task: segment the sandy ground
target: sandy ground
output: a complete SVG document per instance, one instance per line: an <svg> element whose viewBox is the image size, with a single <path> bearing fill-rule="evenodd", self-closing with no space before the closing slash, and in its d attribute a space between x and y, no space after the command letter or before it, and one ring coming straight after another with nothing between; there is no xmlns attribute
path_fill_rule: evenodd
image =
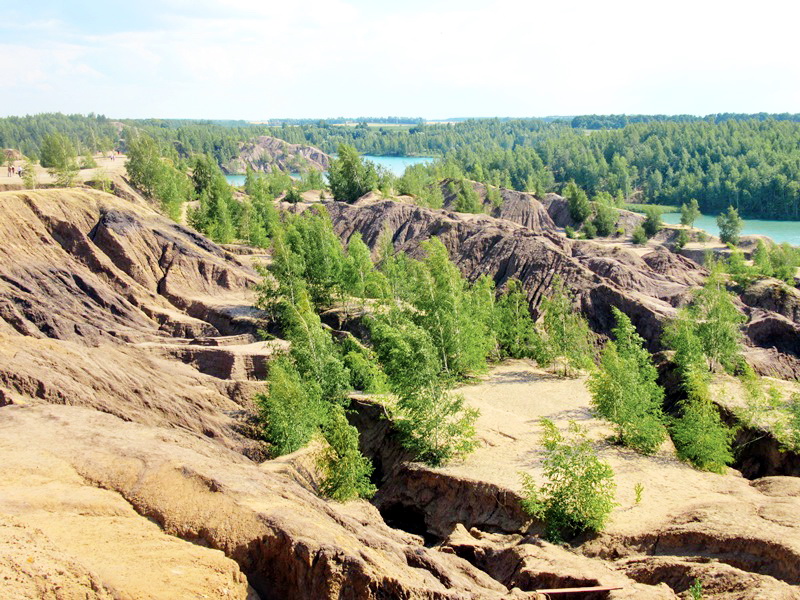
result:
<svg viewBox="0 0 800 600"><path fill-rule="evenodd" d="M609 442L613 431L607 423L594 417L590 407L591 396L585 384L587 378L561 379L524 361L510 361L492 369L482 383L460 388L469 405L481 410L476 429L483 444L463 462L445 467L443 471L459 476L488 481L517 491L521 489L520 472L527 472L542 482L540 418L550 418L564 431L571 419L586 427L602 459L610 463L615 473L618 506L615 510L608 531L612 533L636 533L663 523L670 517L683 512L695 505L747 501L757 497L758 492L734 470L722 475L700 472L677 460L672 443L668 439L657 454L648 458ZM644 486L641 503L636 504L634 488L638 483Z"/></svg>
<svg viewBox="0 0 800 600"><path fill-rule="evenodd" d="M127 161L127 157L123 155L116 156L112 161L107 155L97 154L94 157L98 167L89 169L81 169L78 174L77 179L80 183L96 179L98 174L103 173L110 178L116 175L125 175L125 165ZM6 165L4 164L0 166L0 186L8 184L13 184L17 187L23 184L23 179L17 175L12 176L8 175ZM54 183L55 179L48 173L46 169L37 164L35 168L39 184L49 184ZM24 161L19 160L14 162L14 166L19 166L24 168ZM81 159L79 156L79 163Z"/></svg>

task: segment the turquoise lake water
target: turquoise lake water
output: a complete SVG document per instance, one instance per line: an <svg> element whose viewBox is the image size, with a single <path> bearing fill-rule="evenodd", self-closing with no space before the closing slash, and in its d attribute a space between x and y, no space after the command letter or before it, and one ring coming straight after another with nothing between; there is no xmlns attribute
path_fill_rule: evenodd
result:
<svg viewBox="0 0 800 600"><path fill-rule="evenodd" d="M364 158L374 163L388 168L391 172L397 176L401 176L407 167L416 164L424 164L432 162L435 159L431 157L407 157L385 156L363 155ZM245 175L226 175L226 178L231 185L239 186L244 185L245 179Z"/></svg>
<svg viewBox="0 0 800 600"><path fill-rule="evenodd" d="M762 235L767 236L777 243L787 242L790 244L800 246L800 221L780 221L745 219L741 235ZM719 236L719 229L717 225L715 216L701 215L693 225L715 236ZM680 213L666 213L662 217L665 224L680 224Z"/></svg>

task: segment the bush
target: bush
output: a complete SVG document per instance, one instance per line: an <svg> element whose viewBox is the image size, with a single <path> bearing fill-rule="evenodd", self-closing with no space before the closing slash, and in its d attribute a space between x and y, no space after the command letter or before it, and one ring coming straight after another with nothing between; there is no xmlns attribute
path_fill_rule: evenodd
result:
<svg viewBox="0 0 800 600"><path fill-rule="evenodd" d="M586 221L583 227L583 231L586 239L594 239L597 235L597 230L594 224L590 221Z"/></svg>
<svg viewBox="0 0 800 600"><path fill-rule="evenodd" d="M539 488L528 474L523 474L523 507L529 514L545 521L547 539L556 542L571 538L584 531L598 532L603 529L614 506L615 485L611 466L599 460L583 429L571 421L569 428L570 438L565 438L551 420L542 419L545 454L543 461L544 474L547 482Z"/></svg>
<svg viewBox="0 0 800 600"><path fill-rule="evenodd" d="M648 238L646 233L643 227L639 224L632 232L632 243L639 245L643 245L647 243Z"/></svg>
<svg viewBox="0 0 800 600"><path fill-rule="evenodd" d="M359 450L359 435L357 430L349 424L341 406L334 405L323 429L323 434L328 446L319 457L317 463L324 476L319 488L323 495L339 502L343 502L356 498L370 498L376 491L375 486L369 481L373 468L370 460L362 455Z"/></svg>
<svg viewBox="0 0 800 600"><path fill-rule="evenodd" d="M322 421L325 407L321 401L319 387L304 381L288 357L280 357L271 364L268 379L268 394L256 396L256 400L263 425L263 432L265 440L270 443L272 456L279 456L296 451L308 442Z"/></svg>
<svg viewBox="0 0 800 600"><path fill-rule="evenodd" d="M477 409L464 407L464 396L446 391L439 383L432 383L400 398L393 412L395 423L400 433L403 446L413 452L418 459L432 466L439 466L453 459L461 457L473 451L478 443L475 437L475 422L478 416Z"/></svg>
<svg viewBox="0 0 800 600"><path fill-rule="evenodd" d="M658 373L652 362L649 352L643 346L644 340L638 335L629 318L616 308L612 308L617 324L613 331L616 341L608 342L602 352L599 370L592 374L588 383L592 396L592 403L600 415L615 424L619 441L643 454L653 454L667 437L661 405L665 394L657 382Z"/></svg>
<svg viewBox="0 0 800 600"><path fill-rule="evenodd" d="M681 402L681 416L672 423L671 433L679 458L689 461L698 469L719 473L724 471L725 466L733 462L733 455L731 451L731 444L734 432L722 423L719 412L707 394L707 383L695 381L691 376L686 384L692 391L688 399Z"/></svg>
<svg viewBox="0 0 800 600"><path fill-rule="evenodd" d="M660 209L656 207L649 207L645 210L646 218L642 225L645 233L648 238L655 236L662 227L661 214L662 214Z"/></svg>
<svg viewBox="0 0 800 600"><path fill-rule="evenodd" d="M673 247L673 251L678 252L685 247L685 246L689 241L689 237L685 229L681 229L678 234L674 243Z"/></svg>
<svg viewBox="0 0 800 600"><path fill-rule="evenodd" d="M341 344L344 365L349 370L352 389L378 394L388 392L389 388L388 378L381 368L374 353L351 336L349 334Z"/></svg>
<svg viewBox="0 0 800 600"><path fill-rule="evenodd" d="M575 239L576 235L574 228L570 226L566 226L565 229L565 235L570 239Z"/></svg>

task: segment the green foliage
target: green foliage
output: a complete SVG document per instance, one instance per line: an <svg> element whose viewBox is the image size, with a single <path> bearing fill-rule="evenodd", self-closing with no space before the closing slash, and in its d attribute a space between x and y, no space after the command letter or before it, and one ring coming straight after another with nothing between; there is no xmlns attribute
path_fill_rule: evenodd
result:
<svg viewBox="0 0 800 600"><path fill-rule="evenodd" d="M664 329L664 344L675 351L674 361L677 367L685 397L679 404L680 416L670 424L670 432L679 457L692 463L696 468L719 473L724 471L725 466L733 461L731 446L733 431L723 424L718 411L712 400L709 384L710 376L707 365L704 343L695 322L684 312Z"/></svg>
<svg viewBox="0 0 800 600"><path fill-rule="evenodd" d="M528 474L523 474L523 506L529 514L545 521L547 538L555 542L565 540L585 531L594 532L602 531L614 506L615 485L611 466L600 460L587 437L585 431L574 422L570 422L569 437L565 437L551 421L542 418L544 455L543 466L546 483L539 488Z"/></svg>
<svg viewBox="0 0 800 600"><path fill-rule="evenodd" d="M695 578L693 583L689 589L691 600L703 600L703 588L702 583L700 579Z"/></svg>
<svg viewBox="0 0 800 600"><path fill-rule="evenodd" d="M639 245L643 245L647 243L648 238L643 226L639 225L632 230L632 243Z"/></svg>
<svg viewBox="0 0 800 600"><path fill-rule="evenodd" d="M689 241L689 237L685 229L681 229L678 233L673 246L673 251L678 252L684 248Z"/></svg>
<svg viewBox="0 0 800 600"><path fill-rule="evenodd" d="M563 359L563 367L562 374L567 377L572 369L584 369L589 368L593 365L594 351L592 345L592 335L585 319L579 311L574 310L572 296L567 290L563 281L559 276L555 276L551 284L550 295L542 301L542 318L544 326L546 354L541 355L540 363L545 364L550 360L557 359Z"/></svg>
<svg viewBox="0 0 800 600"><path fill-rule="evenodd" d="M97 162L96 162L92 153L88 152L82 157L81 165L81 169L97 168Z"/></svg>
<svg viewBox="0 0 800 600"><path fill-rule="evenodd" d="M347 254L342 269L342 284L345 291L359 298L378 298L384 295L386 286L385 279L380 272L375 270L371 257L371 253L368 247L364 242L360 233L356 231L351 237L348 243Z"/></svg>
<svg viewBox="0 0 800 600"><path fill-rule="evenodd" d="M664 396L663 390L657 383L658 374L649 353L644 347L644 340L638 335L629 318L614 306L612 310L617 324L613 331L615 341L608 342L602 352L599 369L590 376L588 386L592 394L592 404L600 415L614 423L619 441L643 454L651 454L658 450L667 435L661 406Z"/></svg>
<svg viewBox="0 0 800 600"><path fill-rule="evenodd" d="M582 223L588 218L591 213L591 207L586 192L577 185L574 181L570 181L565 188L564 195L568 202L569 211L572 218L578 224Z"/></svg>
<svg viewBox="0 0 800 600"><path fill-rule="evenodd" d="M755 269L746 263L743 251L737 248L733 248L727 260L726 268L728 272L739 287L744 288L748 286L753 281L757 275Z"/></svg>
<svg viewBox="0 0 800 600"><path fill-rule="evenodd" d="M725 287L723 275L718 267L712 267L711 273L702 288L696 291L689 307L687 317L695 325L697 337L702 341L703 351L711 367L718 363L729 372L733 372L741 363L741 345L743 336L739 326L746 319L736 307L733 296Z"/></svg>
<svg viewBox="0 0 800 600"><path fill-rule="evenodd" d="M499 188L490 185L486 185L486 197L493 209L500 209L502 206L504 201Z"/></svg>
<svg viewBox="0 0 800 600"><path fill-rule="evenodd" d="M478 410L465 407L463 395L446 391L439 383L433 383L402 395L392 413L404 446L415 454L418 459L432 466L438 466L466 455L473 451L478 443L475 437L475 422L478 416Z"/></svg>
<svg viewBox="0 0 800 600"><path fill-rule="evenodd" d="M256 401L259 409L265 440L270 443L272 456L278 456L293 452L308 443L324 417L325 408L321 400L320 391L318 386L303 379L293 363L286 357L281 357L271 362L267 381L268 387L267 394L257 396Z"/></svg>
<svg viewBox="0 0 800 600"><path fill-rule="evenodd" d="M340 144L337 153L337 157L331 161L328 176L330 189L335 200L351 203L378 186L378 176L374 166L371 162L362 160L355 148L345 144Z"/></svg>
<svg viewBox="0 0 800 600"><path fill-rule="evenodd" d="M576 237L576 233L573 227L569 226L565 226L565 234L567 238L571 239L575 239Z"/></svg>
<svg viewBox="0 0 800 600"><path fill-rule="evenodd" d="M692 198L687 205L686 203L681 205L681 211L680 224L693 228L694 223L701 215L697 199Z"/></svg>
<svg viewBox="0 0 800 600"><path fill-rule="evenodd" d="M376 315L367 322L369 327L371 340L380 362L389 380L392 391L401 396L411 394L416 390L428 385L437 380L441 366L437 356L437 352L430 335L426 330L415 324L405 312L396 309Z"/></svg>
<svg viewBox="0 0 800 600"><path fill-rule="evenodd" d="M495 308L494 329L500 352L501 357L522 358L540 358L544 351L542 338L536 330L534 322L531 316L528 299L520 281L512 278L508 282L506 292L498 299Z"/></svg>
<svg viewBox="0 0 800 600"><path fill-rule="evenodd" d="M635 504L639 505L642 499L644 490L644 486L641 482L637 482L634 487L635 499Z"/></svg>
<svg viewBox="0 0 800 600"><path fill-rule="evenodd" d="M301 287L297 290L294 303L284 301L281 311L285 337L291 344L290 355L304 380L312 382L319 387L322 399L331 402L344 402L346 393L350 388L350 375L339 355L329 332L323 328L319 317L314 310L305 289Z"/></svg>
<svg viewBox="0 0 800 600"><path fill-rule="evenodd" d="M648 207L645 212L646 217L642 225L645 235L649 238L657 234L663 226L661 218L661 211L656 207Z"/></svg>
<svg viewBox="0 0 800 600"><path fill-rule="evenodd" d="M286 242L289 250L295 257L300 270L300 276L306 283L314 303L317 307L330 305L333 295L342 285L342 280L345 263L345 254L340 241L333 229L330 217L324 207L316 206L288 221L286 228Z"/></svg>
<svg viewBox="0 0 800 600"><path fill-rule="evenodd" d="M381 394L389 391L389 382L379 363L376 355L371 349L355 340L352 336L348 335L340 344L344 364L350 374L350 384L353 389L369 393Z"/></svg>
<svg viewBox="0 0 800 600"><path fill-rule="evenodd" d="M283 200L295 206L302 201L302 197L299 190L295 187L290 187L286 192Z"/></svg>
<svg viewBox="0 0 800 600"><path fill-rule="evenodd" d="M582 230L584 234L586 239L594 239L597 235L597 230L595 226L592 221L584 221L584 224Z"/></svg>
<svg viewBox="0 0 800 600"><path fill-rule="evenodd" d="M154 140L148 136L142 135L128 140L128 161L125 166L132 185L142 191L146 196L159 200L162 208L170 217L176 220L180 217L182 203L192 196L191 184L186 175L178 170L161 157L158 147Z"/></svg>
<svg viewBox="0 0 800 600"><path fill-rule="evenodd" d="M458 269L450 260L446 247L438 238L432 238L421 245L426 254L424 259L413 268L414 286L412 301L417 311L414 315L415 321L427 331L439 353L440 362L445 373L452 376L461 377L485 371L487 357L495 345L489 321L491 319L493 296L491 289L487 290L488 279L484 279L481 285L468 286Z"/></svg>
<svg viewBox="0 0 800 600"><path fill-rule="evenodd" d="M59 133L53 133L45 136L42 141L39 156L39 161L42 166L55 172L71 169L77 170L77 165L76 161L77 155L74 145L66 135Z"/></svg>
<svg viewBox="0 0 800 600"><path fill-rule="evenodd" d="M26 158L23 167L23 183L26 189L36 189L38 182L38 178L36 173L35 164L31 160Z"/></svg>
<svg viewBox="0 0 800 600"><path fill-rule="evenodd" d="M724 243L734 245L738 244L739 239L743 225L743 221L739 216L738 211L733 206L729 206L727 212L718 215L717 220L717 224L720 230L720 240Z"/></svg>
<svg viewBox="0 0 800 600"><path fill-rule="evenodd" d="M614 230L617 218L618 211L613 205L607 202L594 202L595 217L593 223L598 235L603 237L611 235Z"/></svg>
<svg viewBox="0 0 800 600"><path fill-rule="evenodd" d="M482 212L483 207L479 197L471 181L462 179L459 184L453 208L456 212L475 213Z"/></svg>
<svg viewBox="0 0 800 600"><path fill-rule="evenodd" d="M318 459L317 463L323 477L319 488L323 495L336 501L343 502L357 498L370 498L378 489L369 481L373 469L371 462L359 452L359 435L357 429L348 423L344 410L341 406L333 406L322 429L323 435L328 444Z"/></svg>

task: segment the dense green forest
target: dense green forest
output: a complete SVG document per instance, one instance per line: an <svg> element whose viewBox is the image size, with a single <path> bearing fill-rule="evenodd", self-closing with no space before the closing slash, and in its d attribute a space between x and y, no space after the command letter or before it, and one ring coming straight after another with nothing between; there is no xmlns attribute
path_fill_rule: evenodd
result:
<svg viewBox="0 0 800 600"><path fill-rule="evenodd" d="M572 180L592 197L604 193L643 203L680 205L696 198L703 213L717 215L733 205L745 218L800 219L800 124L798 115L712 115L708 117L615 115L575 117L572 122L537 119L480 119L448 124L419 123L406 127L356 125L343 126L323 121L293 125L252 125L240 122L198 122L175 120L112 121L104 117L52 114L0 119L0 147L20 149L26 155L38 157L44 136L57 132L67 135L79 150L123 149L137 132L154 138L162 155L186 166L195 154L207 154L221 164L237 155L240 142L267 134L292 143L314 145L333 154L344 143L363 153L379 155L423 155L440 157L436 164L428 168L427 178L445 174L541 194L550 191L560 192Z"/></svg>

